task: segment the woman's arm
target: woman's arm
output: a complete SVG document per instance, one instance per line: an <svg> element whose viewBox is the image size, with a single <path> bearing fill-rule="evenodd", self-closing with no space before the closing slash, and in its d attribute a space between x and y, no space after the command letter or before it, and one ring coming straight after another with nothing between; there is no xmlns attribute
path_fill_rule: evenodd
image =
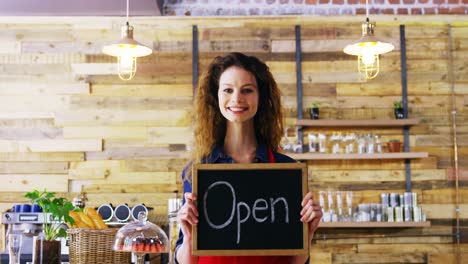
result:
<svg viewBox="0 0 468 264"><path fill-rule="evenodd" d="M301 202L302 207L301 214L301 222L308 222L309 235L310 243L322 217L322 210L321 206L314 201L312 193L308 192ZM304 256L298 255L300 256L292 256L290 262L292 264L304 264L309 259L308 255Z"/></svg>
<svg viewBox="0 0 468 264"><path fill-rule="evenodd" d="M198 263L198 258L192 255L192 248L191 244L192 236L192 226L198 222L198 212L196 206L195 207L196 195L188 192L184 194L185 203L179 211L177 218L181 225L181 230L183 234L183 241L181 245L178 249L176 253L176 257L177 261L181 264L193 264Z"/></svg>

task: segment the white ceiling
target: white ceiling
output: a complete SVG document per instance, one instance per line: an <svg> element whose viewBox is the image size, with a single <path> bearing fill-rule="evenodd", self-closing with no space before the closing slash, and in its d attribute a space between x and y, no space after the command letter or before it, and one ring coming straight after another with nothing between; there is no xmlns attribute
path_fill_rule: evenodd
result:
<svg viewBox="0 0 468 264"><path fill-rule="evenodd" d="M127 0L0 0L0 16L125 16ZM163 14L162 10L163 0L130 0L129 5L129 10L130 16L160 16Z"/></svg>

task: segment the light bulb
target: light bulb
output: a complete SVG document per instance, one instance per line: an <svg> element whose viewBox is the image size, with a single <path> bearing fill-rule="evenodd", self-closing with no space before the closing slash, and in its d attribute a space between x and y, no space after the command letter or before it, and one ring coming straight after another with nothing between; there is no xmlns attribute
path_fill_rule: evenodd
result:
<svg viewBox="0 0 468 264"><path fill-rule="evenodd" d="M119 77L123 80L129 80L133 78L136 72L136 57L132 55L131 48L133 47L125 47L122 51L120 56L118 56L118 69Z"/></svg>
<svg viewBox="0 0 468 264"><path fill-rule="evenodd" d="M375 57L376 55L372 52L366 51L362 56L362 61L364 65L369 66L373 65L375 62Z"/></svg>
<svg viewBox="0 0 468 264"><path fill-rule="evenodd" d="M120 72L125 73L130 73L132 72L133 64L134 57L130 55L127 54L123 54L120 58L119 64Z"/></svg>

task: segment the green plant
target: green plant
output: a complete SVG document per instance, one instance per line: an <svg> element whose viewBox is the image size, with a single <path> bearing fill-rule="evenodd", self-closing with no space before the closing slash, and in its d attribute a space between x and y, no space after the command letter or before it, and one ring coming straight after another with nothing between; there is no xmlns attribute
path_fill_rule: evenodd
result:
<svg viewBox="0 0 468 264"><path fill-rule="evenodd" d="M39 205L43 210L44 216L44 234L46 240L54 240L59 237L66 237L66 231L61 227L64 222L74 224L74 220L69 214L69 212L75 210L75 208L70 201L63 197L59 198L55 198L56 193L52 192L47 192L44 188L44 191L40 192L37 190L32 191L25 194L25 197L29 199L31 203ZM46 217L50 212L50 218Z"/></svg>
<svg viewBox="0 0 468 264"><path fill-rule="evenodd" d="M315 103L317 102L313 103L312 104L312 108L319 108L319 103Z"/></svg>
<svg viewBox="0 0 468 264"><path fill-rule="evenodd" d="M402 107L402 101L396 101L392 104L394 104L394 108L397 109L403 108Z"/></svg>
<svg viewBox="0 0 468 264"><path fill-rule="evenodd" d="M400 142L400 140L398 139L391 139L387 142Z"/></svg>

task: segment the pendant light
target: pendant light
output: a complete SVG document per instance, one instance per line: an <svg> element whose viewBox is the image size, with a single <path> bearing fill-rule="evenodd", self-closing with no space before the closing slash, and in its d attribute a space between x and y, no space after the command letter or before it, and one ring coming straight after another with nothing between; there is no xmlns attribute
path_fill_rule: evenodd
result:
<svg viewBox="0 0 468 264"><path fill-rule="evenodd" d="M384 42L375 37L374 34L375 23L369 23L369 17L368 0L366 0L366 22L362 24L362 37L352 44L347 45L343 50L346 54L358 56L358 70L361 75L367 79L373 79L378 75L379 71L379 55L390 52L395 48L393 44Z"/></svg>
<svg viewBox="0 0 468 264"><path fill-rule="evenodd" d="M149 48L138 42L133 39L133 27L129 25L129 0L127 0L126 19L126 25L122 26L121 31L121 38L118 42L103 47L102 50L103 53L108 55L117 57L118 69L118 74L121 80L131 80L135 75L137 68L137 57L140 57L149 55L152 53L152 49Z"/></svg>

